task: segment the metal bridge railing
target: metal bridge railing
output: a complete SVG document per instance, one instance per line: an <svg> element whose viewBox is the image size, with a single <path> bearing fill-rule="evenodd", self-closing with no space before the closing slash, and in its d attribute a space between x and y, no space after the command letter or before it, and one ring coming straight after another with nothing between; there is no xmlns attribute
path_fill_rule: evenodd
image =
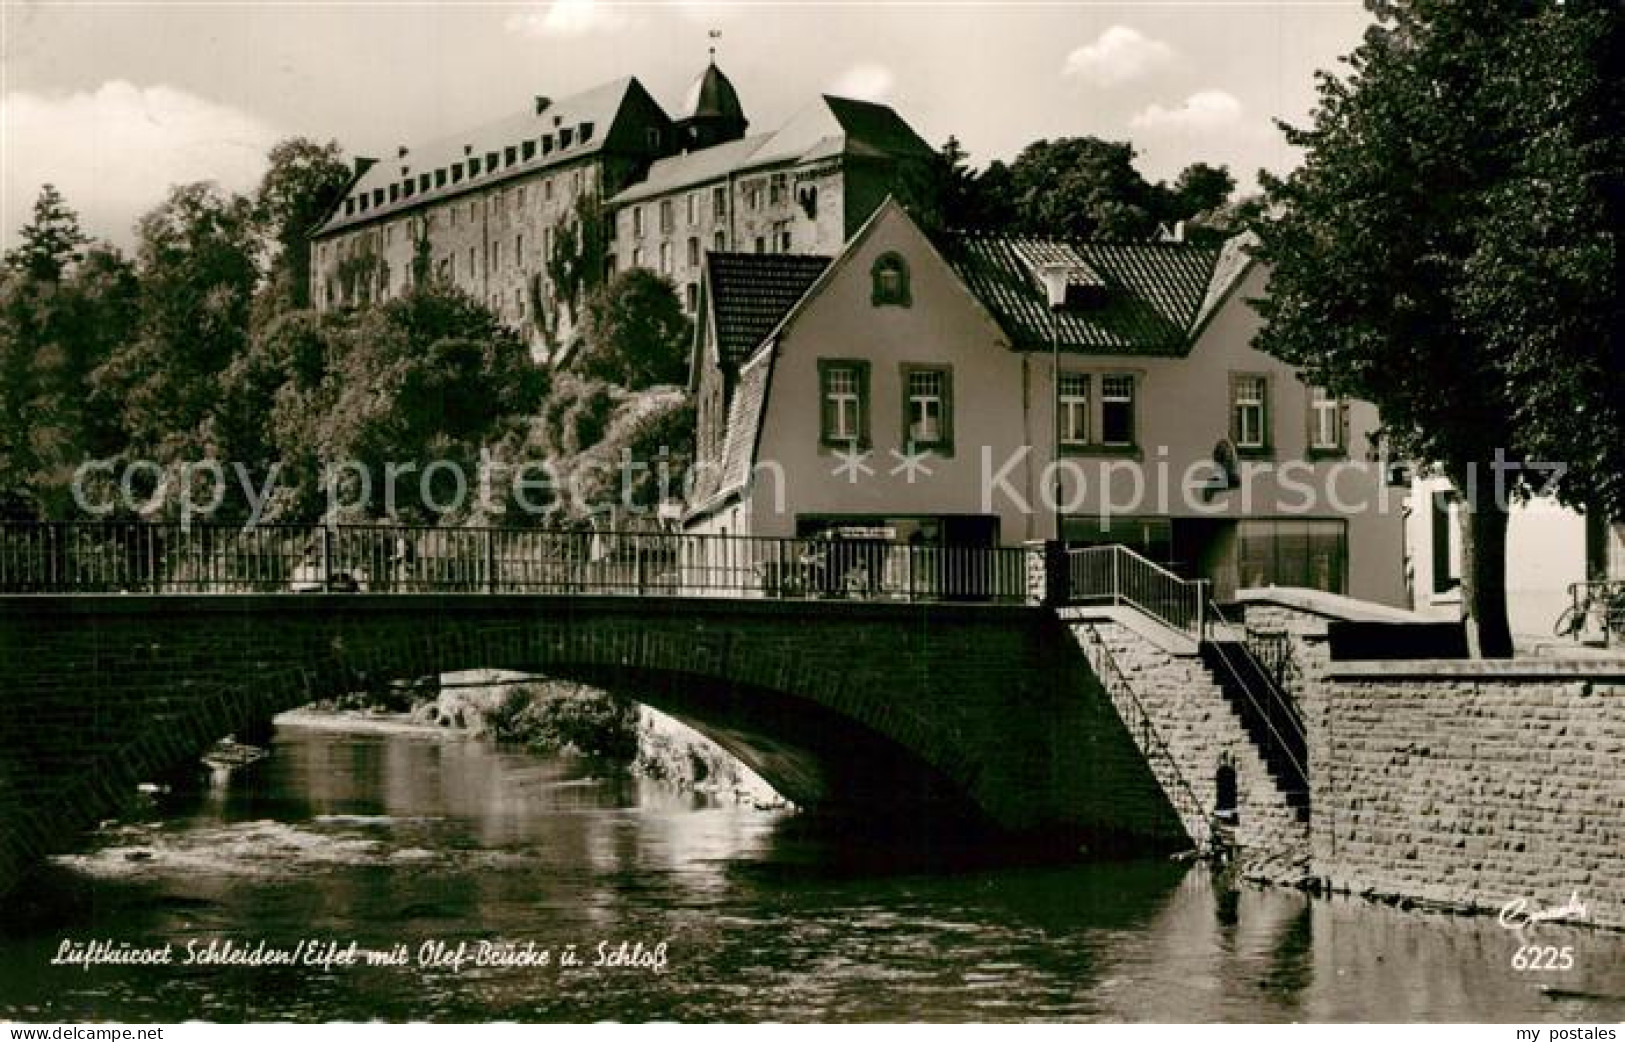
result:
<svg viewBox="0 0 1625 1042"><path fill-rule="evenodd" d="M1027 593L1023 549L927 546L848 538L779 538L679 534L670 532L417 527L394 525L237 525L130 522L0 523L0 593L303 593L316 592L608 594L753 597L777 599L843 598L921 602L936 601L1022 602Z"/></svg>

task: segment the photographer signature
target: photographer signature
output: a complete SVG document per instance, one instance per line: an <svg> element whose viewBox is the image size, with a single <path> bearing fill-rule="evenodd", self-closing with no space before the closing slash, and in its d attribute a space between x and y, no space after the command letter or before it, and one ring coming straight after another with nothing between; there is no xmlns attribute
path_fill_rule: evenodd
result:
<svg viewBox="0 0 1625 1042"><path fill-rule="evenodd" d="M1577 892L1573 892L1567 901L1561 905L1545 909L1535 906L1531 908L1533 902L1527 898L1517 898L1504 904L1498 916L1501 927L1511 931L1521 931L1537 923L1553 921L1582 921L1588 918L1588 906L1579 897Z"/></svg>

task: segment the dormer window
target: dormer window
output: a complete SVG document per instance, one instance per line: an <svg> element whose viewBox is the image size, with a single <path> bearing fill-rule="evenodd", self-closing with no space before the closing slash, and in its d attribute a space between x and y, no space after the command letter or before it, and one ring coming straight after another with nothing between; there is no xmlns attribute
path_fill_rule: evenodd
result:
<svg viewBox="0 0 1625 1042"><path fill-rule="evenodd" d="M528 161L535 157L536 145L535 141L527 140L521 144L521 156L524 161Z"/></svg>
<svg viewBox="0 0 1625 1042"><path fill-rule="evenodd" d="M872 305L877 307L886 306L909 307L911 303L908 268L902 257L895 253L886 253L877 259L871 271L872 283Z"/></svg>
<svg viewBox="0 0 1625 1042"><path fill-rule="evenodd" d="M549 154L553 151L554 145L554 139L552 134L547 134L542 136L542 148L544 156Z"/></svg>
<svg viewBox="0 0 1625 1042"><path fill-rule="evenodd" d="M574 133L573 128L561 128L559 132L559 141L561 149L571 147Z"/></svg>
<svg viewBox="0 0 1625 1042"><path fill-rule="evenodd" d="M583 122L579 128L579 141L584 144L591 139L594 129L594 124L591 122Z"/></svg>
<svg viewBox="0 0 1625 1042"><path fill-rule="evenodd" d="M479 175L481 168L481 161L477 158L472 158L468 161L469 175L471 178Z"/></svg>

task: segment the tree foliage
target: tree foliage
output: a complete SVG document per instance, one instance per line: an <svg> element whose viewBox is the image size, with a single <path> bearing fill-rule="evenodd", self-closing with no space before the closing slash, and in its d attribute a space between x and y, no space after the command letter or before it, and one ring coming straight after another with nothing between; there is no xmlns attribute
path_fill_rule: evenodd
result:
<svg viewBox="0 0 1625 1042"><path fill-rule="evenodd" d="M630 390L685 381L692 328L670 279L646 269L634 268L621 273L588 299L581 346L571 361L571 367L584 375L613 382Z"/></svg>
<svg viewBox="0 0 1625 1042"><path fill-rule="evenodd" d="M269 306L277 310L310 307L310 252L308 233L324 218L340 198L351 179L351 171L337 142L321 144L299 137L284 140L273 146L268 156L269 166L259 185L253 201L254 216L272 246L266 289Z"/></svg>
<svg viewBox="0 0 1625 1042"><path fill-rule="evenodd" d="M1625 405L1617 256L1621 175L1618 67L1619 7L1597 2L1397 0L1372 4L1377 19L1341 78L1321 72L1312 126L1285 129L1289 141L1307 153L1303 166L1285 179L1266 179L1271 217L1261 223L1262 257L1273 267L1269 296L1258 304L1267 322L1258 346L1303 368L1309 380L1378 404L1396 450L1436 464L1463 490L1479 490L1466 509L1464 582L1474 636L1484 654L1509 652L1504 585L1505 510L1490 491L1498 453L1519 464L1543 460L1566 462L1570 473L1557 492L1567 502L1619 511L1625 507ZM1526 495L1533 485L1523 480L1511 492Z"/></svg>
<svg viewBox="0 0 1625 1042"><path fill-rule="evenodd" d="M82 248L90 241L82 232L77 215L54 186L48 183L43 185L33 207L31 221L19 230L20 245L4 255L4 267L12 273L25 276L38 282L56 282L66 269L82 257Z"/></svg>

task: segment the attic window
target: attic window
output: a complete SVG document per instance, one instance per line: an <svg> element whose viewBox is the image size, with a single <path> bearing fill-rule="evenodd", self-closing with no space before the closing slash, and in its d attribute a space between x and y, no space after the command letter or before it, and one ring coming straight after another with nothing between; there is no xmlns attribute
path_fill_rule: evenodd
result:
<svg viewBox="0 0 1625 1042"><path fill-rule="evenodd" d="M435 181L436 187L444 187L447 182L447 172L445 168L439 168L435 174Z"/></svg>
<svg viewBox="0 0 1625 1042"><path fill-rule="evenodd" d="M399 186L393 183L389 187L388 194L389 201L393 203L399 198Z"/></svg>
<svg viewBox="0 0 1625 1042"><path fill-rule="evenodd" d="M569 148L572 144L574 132L573 128L566 127L560 129L559 134L560 148Z"/></svg>
<svg viewBox="0 0 1625 1042"><path fill-rule="evenodd" d="M469 175L471 178L479 175L481 168L481 161L478 157L469 159L468 164Z"/></svg>
<svg viewBox="0 0 1625 1042"><path fill-rule="evenodd" d="M882 255L876 260L871 270L872 284L872 305L877 307L888 306L910 307L911 301L908 268L903 258L894 251Z"/></svg>
<svg viewBox="0 0 1625 1042"><path fill-rule="evenodd" d="M486 154L485 168L489 172L494 172L498 167L501 156L499 152L493 151Z"/></svg>
<svg viewBox="0 0 1625 1042"><path fill-rule="evenodd" d="M432 174L425 172L419 176L419 190L425 192L430 190L432 182Z"/></svg>
<svg viewBox="0 0 1625 1042"><path fill-rule="evenodd" d="M411 197L415 192L415 184L412 179L408 178L401 183L401 193L403 197Z"/></svg>
<svg viewBox="0 0 1625 1042"><path fill-rule="evenodd" d="M452 164L451 171L451 178L453 183L457 183L461 181L463 177L463 163Z"/></svg>
<svg viewBox="0 0 1625 1042"><path fill-rule="evenodd" d="M591 139L594 129L594 124L591 122L583 122L579 128L579 141L584 144Z"/></svg>
<svg viewBox="0 0 1625 1042"><path fill-rule="evenodd" d="M352 197L345 200L345 214L348 216L353 215L355 210L355 201Z"/></svg>
<svg viewBox="0 0 1625 1042"><path fill-rule="evenodd" d="M536 149L536 142L532 140L527 140L521 144L521 152L522 160L527 161L534 157Z"/></svg>
<svg viewBox="0 0 1625 1042"><path fill-rule="evenodd" d="M504 165L510 166L514 164L517 160L518 153L516 147L512 146L507 146L504 151Z"/></svg>
<svg viewBox="0 0 1625 1042"><path fill-rule="evenodd" d="M383 188L378 188L373 190L373 203L375 206L383 204L385 196Z"/></svg>
<svg viewBox="0 0 1625 1042"><path fill-rule="evenodd" d="M544 155L550 154L554 148L554 139L552 134L547 134L542 136L542 149Z"/></svg>

